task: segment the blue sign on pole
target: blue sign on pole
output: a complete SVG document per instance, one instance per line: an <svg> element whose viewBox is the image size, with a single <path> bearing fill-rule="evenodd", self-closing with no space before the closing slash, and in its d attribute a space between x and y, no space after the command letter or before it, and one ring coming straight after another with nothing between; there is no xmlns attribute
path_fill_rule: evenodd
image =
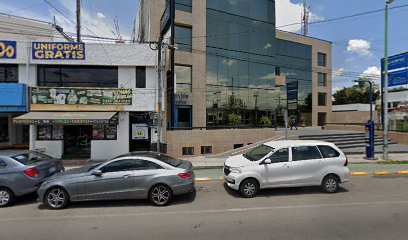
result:
<svg viewBox="0 0 408 240"><path fill-rule="evenodd" d="M404 85L408 84L408 53L405 53L393 56L392 56L388 58L388 86L390 87ZM382 58L381 63L382 81L384 78L384 59L383 60Z"/></svg>
<svg viewBox="0 0 408 240"><path fill-rule="evenodd" d="M15 59L17 54L17 52L16 41L6 41L0 40L0 59Z"/></svg>

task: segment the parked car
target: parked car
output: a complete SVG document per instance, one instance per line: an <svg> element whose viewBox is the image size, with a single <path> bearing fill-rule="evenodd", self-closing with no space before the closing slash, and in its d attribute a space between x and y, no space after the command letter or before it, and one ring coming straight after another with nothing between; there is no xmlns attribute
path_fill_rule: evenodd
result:
<svg viewBox="0 0 408 240"><path fill-rule="evenodd" d="M322 190L328 193L333 193L337 192L340 184L348 181L350 172L348 166L348 161L344 153L332 143L317 141L295 140L288 140L284 141L272 141L258 146L246 153L241 155L233 156L227 159L224 165L224 177L228 187L240 191L241 195L246 198L250 198L255 196L259 189L287 187L314 186L321 186Z"/></svg>
<svg viewBox="0 0 408 240"><path fill-rule="evenodd" d="M63 171L64 169L60 160L56 159L44 154L38 152L25 150L7 150L5 151L0 151L0 207L4 207L13 203L16 197L31 193L36 191L44 180L55 173Z"/></svg>
<svg viewBox="0 0 408 240"><path fill-rule="evenodd" d="M38 191L39 199L48 209L62 209L70 202L98 200L141 199L149 199L153 205L159 206L163 206L168 204L174 195L179 195L188 193L194 191L194 174L191 162L173 158L164 154L160 154L155 152L132 152L92 166L87 166L69 170L55 175L47 179L41 186Z"/></svg>

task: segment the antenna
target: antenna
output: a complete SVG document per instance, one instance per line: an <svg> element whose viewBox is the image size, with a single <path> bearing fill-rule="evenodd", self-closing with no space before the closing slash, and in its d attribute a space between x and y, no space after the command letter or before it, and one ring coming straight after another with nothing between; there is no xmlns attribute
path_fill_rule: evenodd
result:
<svg viewBox="0 0 408 240"><path fill-rule="evenodd" d="M307 36L308 34L309 16L310 10L310 6L307 5L307 1L305 0L303 0L303 1L302 5L303 9L301 17L301 27L302 35Z"/></svg>
<svg viewBox="0 0 408 240"><path fill-rule="evenodd" d="M118 18L116 14L114 21L114 24L117 36L118 36L119 40L122 40L122 37L120 33L120 29L118 21Z"/></svg>

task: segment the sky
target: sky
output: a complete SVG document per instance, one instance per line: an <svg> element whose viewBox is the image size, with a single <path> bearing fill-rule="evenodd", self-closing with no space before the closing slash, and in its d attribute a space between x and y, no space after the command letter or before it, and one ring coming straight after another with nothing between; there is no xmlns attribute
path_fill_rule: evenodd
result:
<svg viewBox="0 0 408 240"><path fill-rule="evenodd" d="M312 23L315 22L373 10L384 9L385 0L307 0L310 7L310 17L309 36L324 39L332 42L333 49L332 62L332 68L336 73L333 77L333 92L345 86L351 86L359 74L380 75L380 60L384 55L384 11L376 13L343 20L323 23ZM114 19L117 17L120 28L120 33L123 39L130 39L139 2L138 0L82 0L82 17L85 28L84 33L88 34L115 38L117 34L114 25ZM0 0L0 12L43 20L52 22L54 15L58 25L62 26L66 32L75 32L75 25L52 8L43 0ZM408 7L389 10L389 56L408 51L408 33L406 24L408 20ZM302 9L301 4L302 0L276 0L277 27L288 24L300 22ZM71 20L75 22L75 6L76 0L48 0ZM393 7L408 4L408 0L396 0L389 7ZM300 25L281 29L299 33Z"/></svg>

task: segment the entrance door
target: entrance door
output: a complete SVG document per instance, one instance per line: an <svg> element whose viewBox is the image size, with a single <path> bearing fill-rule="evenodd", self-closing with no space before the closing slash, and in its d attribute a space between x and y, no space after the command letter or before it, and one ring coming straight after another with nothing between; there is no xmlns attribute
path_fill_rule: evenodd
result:
<svg viewBox="0 0 408 240"><path fill-rule="evenodd" d="M190 106L177 106L177 112L176 127L183 128L191 128L192 126L192 107Z"/></svg>
<svg viewBox="0 0 408 240"><path fill-rule="evenodd" d="M152 149L151 138L150 128L148 125L149 120L150 122L149 114L145 112L135 113L137 112L130 112L129 115L129 151L145 151L156 150Z"/></svg>
<svg viewBox="0 0 408 240"><path fill-rule="evenodd" d="M318 115L318 126L324 126L326 123L326 113L323 113L319 112Z"/></svg>
<svg viewBox="0 0 408 240"><path fill-rule="evenodd" d="M92 126L87 126L64 126L64 151L63 158L90 158L92 129Z"/></svg>

